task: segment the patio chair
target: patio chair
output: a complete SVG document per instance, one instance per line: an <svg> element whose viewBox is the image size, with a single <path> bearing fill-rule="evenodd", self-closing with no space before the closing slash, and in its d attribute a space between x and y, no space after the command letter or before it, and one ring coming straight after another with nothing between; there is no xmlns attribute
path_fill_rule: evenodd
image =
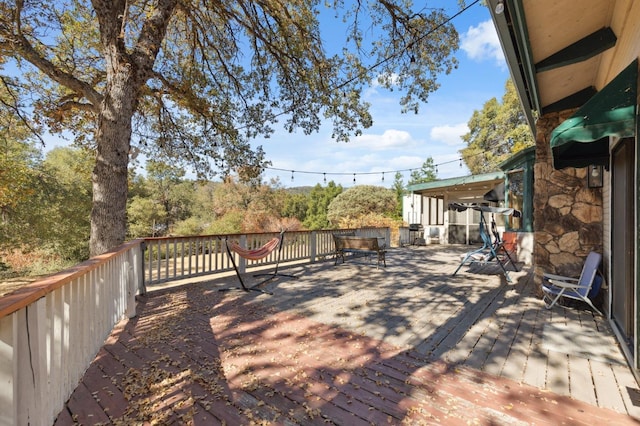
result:
<svg viewBox="0 0 640 426"><path fill-rule="evenodd" d="M561 298L566 298L581 301L586 303L602 316L602 313L594 305L591 299L597 296L602 284L603 278L598 271L602 256L598 253L594 252L590 252L585 262L579 278L574 278L545 273L543 276L543 282L542 287L543 293L543 300L547 309L551 309Z"/></svg>

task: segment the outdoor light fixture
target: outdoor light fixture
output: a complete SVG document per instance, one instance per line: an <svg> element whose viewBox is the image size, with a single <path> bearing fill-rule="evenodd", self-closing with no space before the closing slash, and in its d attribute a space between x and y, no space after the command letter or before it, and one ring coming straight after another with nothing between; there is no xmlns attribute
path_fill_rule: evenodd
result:
<svg viewBox="0 0 640 426"><path fill-rule="evenodd" d="M587 178L588 188L599 188L603 187L603 165L589 165L588 168Z"/></svg>
<svg viewBox="0 0 640 426"><path fill-rule="evenodd" d="M504 11L504 2L503 0L499 0L495 8L495 13L498 15L503 13Z"/></svg>

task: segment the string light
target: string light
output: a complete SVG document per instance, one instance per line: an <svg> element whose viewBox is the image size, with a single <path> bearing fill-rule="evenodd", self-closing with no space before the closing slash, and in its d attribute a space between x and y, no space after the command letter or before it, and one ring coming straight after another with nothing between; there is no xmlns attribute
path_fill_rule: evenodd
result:
<svg viewBox="0 0 640 426"><path fill-rule="evenodd" d="M408 172L410 174L415 170L419 170L414 168L393 170L370 172L326 172L310 171L292 170L273 167L265 167L264 170L279 171L291 171L291 180L294 181L294 173L316 175L322 175L324 184L327 182L327 175L334 176L353 176L353 183L356 183L356 179L358 175L364 176L367 175L381 174L383 183L385 179L385 174L392 173L392 174ZM450 164L458 161L460 167L463 167L463 157L458 157L460 158L448 161L439 163L433 165L436 173L436 175L439 171L439 166ZM480 152L469 157L471 158L482 155L487 161L488 157L486 152Z"/></svg>
<svg viewBox="0 0 640 426"><path fill-rule="evenodd" d="M388 173L403 173L407 172L412 173L417 168L394 170L386 170L382 172L317 172L305 170L297 170L283 169L276 167L266 167L263 169L281 172L291 172L291 180L294 181L294 174L297 173L311 175L322 175L322 179L326 184L327 180L327 175L332 176L353 176L353 181L355 184L357 176L373 175L382 174L382 180L384 183L384 175ZM462 158L456 158L458 159L443 162L434 165L436 173L438 173L438 166L459 162L462 168Z"/></svg>

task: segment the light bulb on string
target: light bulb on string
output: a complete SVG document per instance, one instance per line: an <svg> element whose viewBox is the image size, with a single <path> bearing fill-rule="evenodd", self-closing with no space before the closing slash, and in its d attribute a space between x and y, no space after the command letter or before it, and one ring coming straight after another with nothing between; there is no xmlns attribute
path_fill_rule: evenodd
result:
<svg viewBox="0 0 640 426"><path fill-rule="evenodd" d="M298 171L298 173L304 173L318 175L322 175L324 184L327 182L327 174L347 175L352 174L353 176L353 183L357 184L357 174L364 174L364 175L381 173L381 182L385 182L385 173L393 173L400 174L401 176L406 178L408 174L410 180L414 171L414 170L422 170L418 169L409 168L411 169L406 169L377 172L345 172L338 173L326 172L304 171ZM295 170L277 168L265 167L265 169L274 170L282 172L291 172L291 181L295 181ZM434 164L433 167L436 174L439 173L439 165L455 162L456 159L439 164ZM486 162L488 159L489 155L486 151L476 154L479 156L483 156ZM458 158L459 165L462 169L464 167L463 162L463 157ZM223 159L217 159L216 157L215 161L223 164Z"/></svg>
<svg viewBox="0 0 640 426"><path fill-rule="evenodd" d="M415 40L409 43L406 48L406 52L410 54L409 59L409 70L413 72L414 71L418 69L416 57Z"/></svg>

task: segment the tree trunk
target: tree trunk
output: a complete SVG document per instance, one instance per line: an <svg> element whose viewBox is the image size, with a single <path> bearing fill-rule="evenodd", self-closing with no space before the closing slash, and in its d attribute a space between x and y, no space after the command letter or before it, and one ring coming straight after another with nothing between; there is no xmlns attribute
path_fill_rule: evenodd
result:
<svg viewBox="0 0 640 426"><path fill-rule="evenodd" d="M135 108L139 85L134 83L131 66L122 64L107 81L106 95L100 107L96 135L97 151L96 164L92 175L93 195L93 205L91 215L90 255L94 256L105 252L125 242L127 224L126 209L128 193L128 170L130 141L132 130L132 119Z"/></svg>
<svg viewBox="0 0 640 426"><path fill-rule="evenodd" d="M91 219L90 256L96 256L114 248L125 241L127 225L126 209L128 193L128 169L132 127L132 117L137 108L140 91L151 73L170 19L179 0L159 0L149 11L135 45L128 52L125 43L123 19L127 14L128 2L124 0L91 0L100 26L101 40L105 56L106 76L105 95L99 109L97 120L96 138L97 150L96 165L92 176L93 192L93 204Z"/></svg>

